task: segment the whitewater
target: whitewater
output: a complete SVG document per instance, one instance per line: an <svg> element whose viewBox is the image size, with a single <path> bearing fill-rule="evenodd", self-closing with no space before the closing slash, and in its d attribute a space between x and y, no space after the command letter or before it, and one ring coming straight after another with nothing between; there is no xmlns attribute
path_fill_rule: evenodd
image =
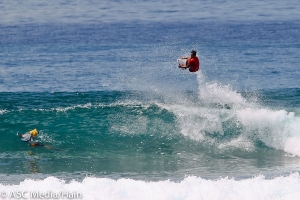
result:
<svg viewBox="0 0 300 200"><path fill-rule="evenodd" d="M150 182L139 181L130 179L121 179L117 180L107 179L87 178L80 182L74 181L70 183L67 183L54 177L49 177L42 181L25 180L16 186L0 186L2 196L4 194L8 196L13 192L18 191L20 192L27 191L24 195L24 197L30 197L30 192L38 191L35 189L28 191L28 184L33 188L38 188L39 193L45 193L50 192L54 193L69 192L69 195L75 195L69 198L72 199L82 199L107 199L242 199L297 199L299 196L299 174L295 173L285 177L278 177L271 180L267 180L262 175L249 179L238 181L232 179L224 178L217 180L207 180L197 177L188 177L181 181L177 182L168 181ZM77 194L73 194L75 190Z"/></svg>
<svg viewBox="0 0 300 200"><path fill-rule="evenodd" d="M299 149L297 145L300 124L299 117L292 112L273 109L260 105L255 97L246 98L228 86L221 85L215 82L207 82L203 74L198 72L197 77L199 88L197 101L184 99L184 104L181 98L173 98L172 94L159 94L161 100L151 100L151 104L139 101L126 100L107 105L90 103L71 107L57 108L55 112L64 113L78 109L90 109L94 107L100 108L122 106L134 108L142 106L142 110L147 110L153 104L174 114L181 134L190 140L200 143L206 148L218 153L231 152L232 156L238 151L251 152L260 151L256 143L263 143L267 149L271 148L271 151L278 150L280 155L286 157L300 156ZM230 175L224 177L204 179L198 176L190 175L180 178L173 178L166 180L151 181L128 178L100 178L90 174L81 181L69 179L69 181L52 176L38 180L28 178L17 184L0 184L1 197L15 197L15 192L23 192L23 198L36 198L31 194L38 191L43 197L49 195L54 199L61 193L71 195L72 199L199 199L253 199L298 199L300 190L299 183L299 173L292 169L290 174L288 170L275 172L266 176L258 173L251 177ZM124 134L131 135L141 134L141 130L147 130L136 123L137 127L132 122L127 127ZM237 163L237 168L229 169L234 175L235 171L242 171ZM50 135L44 134L43 139L49 142ZM5 115L11 111L3 111L0 115ZM136 120L144 120L141 114ZM115 123L115 130L121 128ZM46 111L53 112L52 108ZM161 103L167 99L167 103ZM231 167L225 165L222 167Z"/></svg>

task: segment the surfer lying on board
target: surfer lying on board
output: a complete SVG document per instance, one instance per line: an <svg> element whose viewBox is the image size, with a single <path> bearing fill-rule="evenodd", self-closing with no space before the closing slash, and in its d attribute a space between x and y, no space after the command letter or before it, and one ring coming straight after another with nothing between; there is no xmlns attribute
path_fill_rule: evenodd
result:
<svg viewBox="0 0 300 200"><path fill-rule="evenodd" d="M187 59L186 64L186 66L182 66L180 65L177 67L185 69L189 68L189 71L192 72L196 72L198 71L200 67L200 63L198 57L196 55L197 52L194 50L191 51L191 56L189 57L181 57L181 59Z"/></svg>
<svg viewBox="0 0 300 200"><path fill-rule="evenodd" d="M22 141L27 142L29 146L44 146L44 145L40 143L40 142L36 140L36 138L39 133L37 129L34 129L30 131L23 134L18 134L21 138Z"/></svg>

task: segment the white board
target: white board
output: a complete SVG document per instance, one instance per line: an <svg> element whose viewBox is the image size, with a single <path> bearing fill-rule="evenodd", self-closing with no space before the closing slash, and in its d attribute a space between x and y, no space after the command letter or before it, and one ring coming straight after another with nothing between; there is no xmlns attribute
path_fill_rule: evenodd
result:
<svg viewBox="0 0 300 200"><path fill-rule="evenodd" d="M177 58L178 66L185 67L186 67L187 59L185 58L179 58L178 60Z"/></svg>

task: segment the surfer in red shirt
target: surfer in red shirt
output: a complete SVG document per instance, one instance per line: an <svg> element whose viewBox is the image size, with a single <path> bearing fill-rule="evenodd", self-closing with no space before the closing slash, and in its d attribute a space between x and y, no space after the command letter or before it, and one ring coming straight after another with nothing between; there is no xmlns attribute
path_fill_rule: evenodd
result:
<svg viewBox="0 0 300 200"><path fill-rule="evenodd" d="M179 66L179 68L183 68L185 69L189 68L189 71L192 72L196 72L198 71L200 67L200 63L198 57L196 55L197 52L194 50L191 51L191 56L189 57L182 57L184 60L184 58L187 59L187 63L186 66L182 67L183 66Z"/></svg>

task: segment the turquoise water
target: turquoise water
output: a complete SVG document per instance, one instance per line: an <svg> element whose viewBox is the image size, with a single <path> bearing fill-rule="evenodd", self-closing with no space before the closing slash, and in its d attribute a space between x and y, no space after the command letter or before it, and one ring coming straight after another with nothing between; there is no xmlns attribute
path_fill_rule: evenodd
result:
<svg viewBox="0 0 300 200"><path fill-rule="evenodd" d="M256 134L270 134L281 126L271 127L276 120L269 125L260 124L257 120L255 125L262 127L248 133L247 129L252 128L243 125L241 120L246 116L239 116L239 112L249 109L235 102L226 104L192 102L193 94L185 94L191 97L183 102L165 102L160 95L154 100L154 94L147 93L119 92L88 92L86 93L2 93L1 104L4 108L1 116L3 135L8 140L2 140L1 173L6 174L24 174L36 173L47 174L74 173L74 172L99 176L117 177L122 176L149 180L172 179L176 180L188 175L195 175L208 178L217 178L221 176L228 176L240 178L247 177L264 172L272 177L272 171L278 172L278 168L283 167L279 172L284 173L292 169L296 170L299 158L285 158L285 152L279 147L283 136L269 145L265 144L269 140L263 135ZM29 130L34 127L40 129L39 141L52 148L48 149L40 148L33 148L20 141L16 134ZM248 112L264 111L260 108L251 108ZM287 113L283 113L285 123L290 120ZM276 111L268 110L271 115L280 116ZM298 117L292 117L291 120L297 121ZM146 100L151 94L151 100ZM237 111L235 107L239 107Z"/></svg>
<svg viewBox="0 0 300 200"><path fill-rule="evenodd" d="M0 139L0 195L7 194L16 189L29 191L27 185L32 185L40 191L76 191L82 193L84 199L209 199L239 199L246 196L250 199L279 198L294 199L299 196L299 175L300 107L299 56L300 51L299 34L300 27L298 11L300 4L296 2L291 3L266 1L238 2L233 1L211 2L188 2L184 5L178 1L126 1L86 2L61 2L31 1L15 3L8 1L0 2ZM197 49L202 69L195 74L177 68L176 58L189 54L192 49ZM30 147L16 135L37 128L40 132L38 140L48 147Z"/></svg>

